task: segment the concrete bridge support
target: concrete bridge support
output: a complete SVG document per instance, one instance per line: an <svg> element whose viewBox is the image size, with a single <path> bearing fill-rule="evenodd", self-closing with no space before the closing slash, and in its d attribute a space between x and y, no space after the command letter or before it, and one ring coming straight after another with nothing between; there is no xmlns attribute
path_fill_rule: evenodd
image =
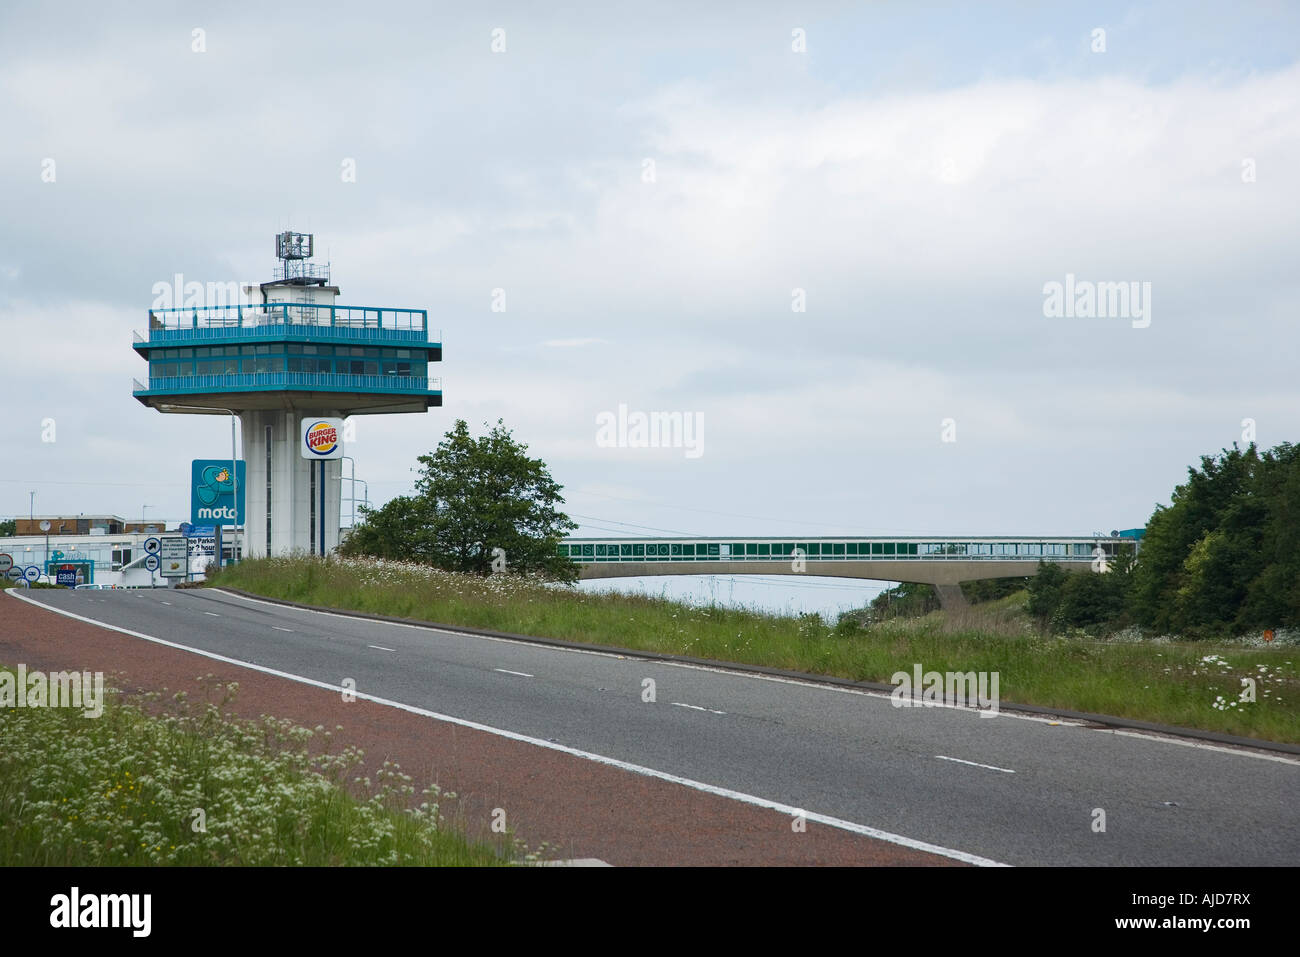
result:
<svg viewBox="0 0 1300 957"><path fill-rule="evenodd" d="M940 584L935 586L942 610L951 610L968 607L969 603L966 599L959 583L955 584Z"/></svg>

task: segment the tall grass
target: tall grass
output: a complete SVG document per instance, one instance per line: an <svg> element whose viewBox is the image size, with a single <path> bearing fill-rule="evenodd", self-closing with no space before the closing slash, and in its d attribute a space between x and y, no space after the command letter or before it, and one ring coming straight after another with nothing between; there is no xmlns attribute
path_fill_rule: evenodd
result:
<svg viewBox="0 0 1300 957"><path fill-rule="evenodd" d="M1300 649L1197 642L1105 642L1039 635L1023 612L1023 594L947 615L939 611L922 619L896 620L863 628L849 621L831 629L816 616L783 616L715 605L704 607L644 596L588 593L507 575L482 577L381 560L342 560L299 557L247 560L214 576L213 583L291 601L521 634L779 668L866 681L888 682L893 674L921 664L925 671L999 672L1001 701L1105 714L1278 741L1300 742L1300 677L1294 664ZM1256 702L1239 701L1243 677L1256 682Z"/></svg>
<svg viewBox="0 0 1300 957"><path fill-rule="evenodd" d="M0 865L488 865L505 863L495 847L472 843L446 824L438 802L453 797L430 787L414 808L412 779L388 761L373 780L346 779L360 765L362 754L354 748L330 751L330 731L267 718L259 722L231 719L221 712L234 687L223 687L224 700L188 708L180 695L160 714L156 702L109 696L102 717L86 718L80 710L50 707L0 708Z"/></svg>

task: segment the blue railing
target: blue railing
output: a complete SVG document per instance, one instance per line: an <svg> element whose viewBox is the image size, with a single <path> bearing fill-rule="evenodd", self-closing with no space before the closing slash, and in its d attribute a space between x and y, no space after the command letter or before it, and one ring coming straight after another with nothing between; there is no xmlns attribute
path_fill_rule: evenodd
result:
<svg viewBox="0 0 1300 957"><path fill-rule="evenodd" d="M420 393L441 393L441 381L439 378L332 373L273 372L263 373L150 377L147 388L137 381L133 394L190 393L217 391L254 391L293 388L366 392Z"/></svg>
<svg viewBox="0 0 1300 957"><path fill-rule="evenodd" d="M287 328L300 327L306 333L310 330L331 330L342 335L368 331L376 337L422 337L428 334L427 310L303 303L268 303L158 309L149 311L149 342L166 341L195 337L266 336L282 336ZM274 332L262 332L269 326Z"/></svg>
<svg viewBox="0 0 1300 957"><path fill-rule="evenodd" d="M233 342L267 340L324 342L328 341L385 344L402 343L418 345L434 344L440 345L440 333L432 340L428 339L424 330L306 325L276 323L253 326L203 326L196 328L153 329L147 339L137 333L137 343L147 343L151 345L174 345L208 341Z"/></svg>

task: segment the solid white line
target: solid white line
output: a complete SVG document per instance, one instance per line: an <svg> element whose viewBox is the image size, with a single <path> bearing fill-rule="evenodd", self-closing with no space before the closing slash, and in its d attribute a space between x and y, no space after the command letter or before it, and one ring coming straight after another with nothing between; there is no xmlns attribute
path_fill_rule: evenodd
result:
<svg viewBox="0 0 1300 957"><path fill-rule="evenodd" d="M952 757L937 755L935 757L942 760L950 761L978 767L1006 773L1017 773L1012 769L1008 769Z"/></svg>
<svg viewBox="0 0 1300 957"><path fill-rule="evenodd" d="M272 607L345 619L414 629L457 637L493 641L560 652L590 655L619 660L630 660L628 655L594 649L569 648L489 635L481 635L430 624L385 621L298 607L232 593L220 588L212 588L212 592L231 598ZM678 662L647 658L635 658L646 664L700 671L731 677L793 685L802 688L888 700L892 698L892 693L823 683L810 679L799 679L685 662ZM1268 760L1300 766L1300 760L1241 748L1211 745L1167 735L1106 728L1094 730L1138 738L1151 742L1173 744ZM997 717L1082 729L1083 723L1077 719L999 710ZM936 702L933 706L941 709L971 712L981 716L989 712L944 702Z"/></svg>
<svg viewBox="0 0 1300 957"><path fill-rule="evenodd" d="M639 765L498 728L349 689L354 697L426 717L577 757L601 764L767 809L792 817L800 815L806 820L886 842L980 866L1005 867L1009 865L962 851L928 843L816 812L809 812L786 804L693 780ZM340 686L246 662L101 622L15 594L14 597L51 612L164 646L337 693L341 690Z"/></svg>
<svg viewBox="0 0 1300 957"><path fill-rule="evenodd" d="M396 649L389 648L372 644L369 644L368 647L374 649L381 650L389 652L395 652Z"/></svg>
<svg viewBox="0 0 1300 957"><path fill-rule="evenodd" d="M531 678L536 676L531 674L508 670L509 669L495 668L494 671L514 675Z"/></svg>
<svg viewBox="0 0 1300 957"><path fill-rule="evenodd" d="M1151 741L1155 741L1203 750L1212 751L1229 754L1239 754L1244 753L1235 748L1160 735L1156 732L1143 732L1120 729L1096 729L1117 735ZM1246 752L1257 758L1283 763L1300 766L1300 760L1275 754L1264 753Z"/></svg>
<svg viewBox="0 0 1300 957"><path fill-rule="evenodd" d="M701 706L693 705L680 702L672 702L673 705L695 710L721 715L725 715L725 712L706 708Z"/></svg>
<svg viewBox="0 0 1300 957"><path fill-rule="evenodd" d="M292 629L285 628L278 626L272 626L274 630L280 630L278 631L293 633Z"/></svg>

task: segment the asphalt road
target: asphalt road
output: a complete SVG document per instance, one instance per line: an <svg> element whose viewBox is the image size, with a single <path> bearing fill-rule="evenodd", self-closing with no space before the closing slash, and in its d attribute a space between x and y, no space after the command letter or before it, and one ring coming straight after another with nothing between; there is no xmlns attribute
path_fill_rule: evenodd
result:
<svg viewBox="0 0 1300 957"><path fill-rule="evenodd" d="M316 613L204 590L50 591L29 593L41 602L106 624L333 685L353 678L357 691L591 753L1012 865L1293 865L1300 861L1300 762L1292 758L1003 714L990 718L952 708L895 708L886 696L814 684ZM1105 833L1093 831L1098 807L1105 812ZM654 680L654 702L644 701L646 679Z"/></svg>

